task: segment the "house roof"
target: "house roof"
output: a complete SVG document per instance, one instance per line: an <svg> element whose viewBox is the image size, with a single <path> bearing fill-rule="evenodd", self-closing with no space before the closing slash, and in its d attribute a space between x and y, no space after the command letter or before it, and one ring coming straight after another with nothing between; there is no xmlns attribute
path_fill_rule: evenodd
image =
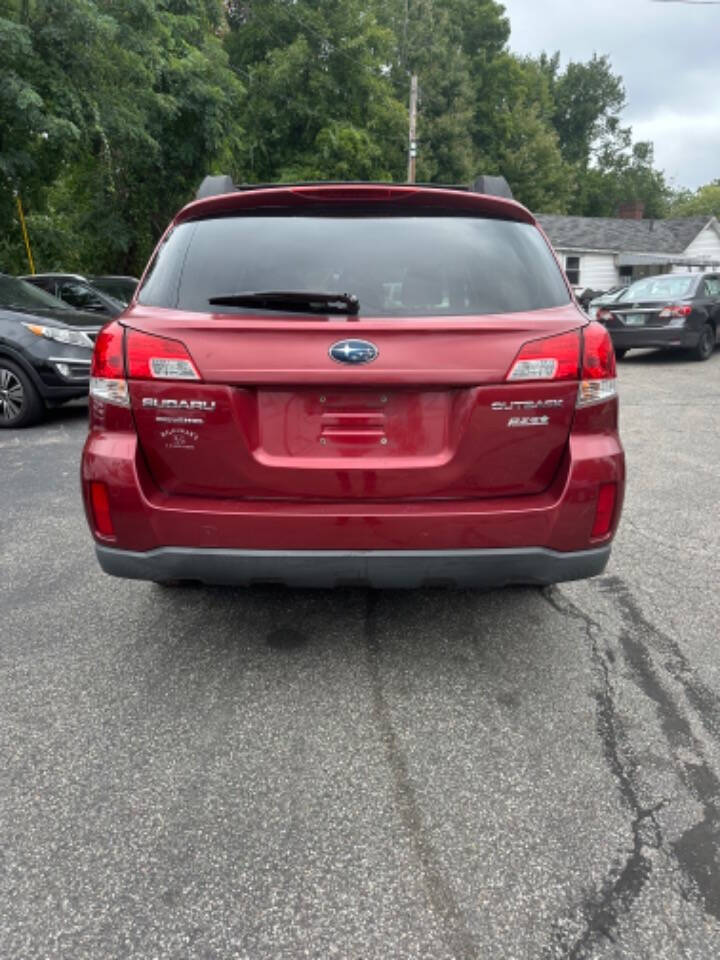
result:
<svg viewBox="0 0 720 960"><path fill-rule="evenodd" d="M617 252L658 253L681 254L713 218L706 216L657 220L645 219L641 220L612 218L602 218L538 214L536 218L547 234L554 247L587 250L611 250Z"/></svg>

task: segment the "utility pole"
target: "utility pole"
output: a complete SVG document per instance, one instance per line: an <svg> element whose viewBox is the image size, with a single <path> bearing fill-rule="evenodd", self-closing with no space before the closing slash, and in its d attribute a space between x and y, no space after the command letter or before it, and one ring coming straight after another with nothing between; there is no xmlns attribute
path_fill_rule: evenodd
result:
<svg viewBox="0 0 720 960"><path fill-rule="evenodd" d="M409 14L409 0L405 0L404 12L403 35L402 58L401 62L403 70L407 68L408 52L408 36Z"/></svg>
<svg viewBox="0 0 720 960"><path fill-rule="evenodd" d="M418 78L416 74L411 75L409 118L409 138L408 161L408 174L407 179L409 183L415 183L416 175L417 139L416 141L417 125L417 110Z"/></svg>

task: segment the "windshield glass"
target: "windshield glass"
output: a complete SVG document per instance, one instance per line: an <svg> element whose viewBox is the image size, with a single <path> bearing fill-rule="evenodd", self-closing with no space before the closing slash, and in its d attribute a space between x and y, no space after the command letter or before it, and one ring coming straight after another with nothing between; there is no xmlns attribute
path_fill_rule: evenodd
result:
<svg viewBox="0 0 720 960"><path fill-rule="evenodd" d="M100 277L91 277L90 281L94 287L103 293L113 298L126 306L131 300L138 282L130 278Z"/></svg>
<svg viewBox="0 0 720 960"><path fill-rule="evenodd" d="M677 275L667 275L645 278L634 283L619 297L619 302L662 301L690 296L696 281L696 276L679 274Z"/></svg>
<svg viewBox="0 0 720 960"><path fill-rule="evenodd" d="M72 312L72 308L68 306L62 301L39 288L23 280L5 275L0 274L0 305L4 307L16 307L29 310L40 309L64 310Z"/></svg>
<svg viewBox="0 0 720 960"><path fill-rule="evenodd" d="M420 316L473 315L528 311L568 304L569 295L558 266L539 231L532 225L510 221L457 216L251 216L209 219L178 225L154 259L138 299L141 304L215 313L270 313L254 305L209 305L209 299L240 292L291 291L346 293L359 297L359 316L416 317Z"/></svg>

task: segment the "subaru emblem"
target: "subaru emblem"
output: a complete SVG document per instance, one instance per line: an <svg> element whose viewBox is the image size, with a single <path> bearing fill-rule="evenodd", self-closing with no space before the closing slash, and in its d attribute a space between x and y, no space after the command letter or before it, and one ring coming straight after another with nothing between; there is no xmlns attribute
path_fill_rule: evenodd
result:
<svg viewBox="0 0 720 960"><path fill-rule="evenodd" d="M350 339L335 342L329 349L329 356L337 362L355 365L368 363L374 361L377 357L379 353L378 349L373 343L364 340Z"/></svg>

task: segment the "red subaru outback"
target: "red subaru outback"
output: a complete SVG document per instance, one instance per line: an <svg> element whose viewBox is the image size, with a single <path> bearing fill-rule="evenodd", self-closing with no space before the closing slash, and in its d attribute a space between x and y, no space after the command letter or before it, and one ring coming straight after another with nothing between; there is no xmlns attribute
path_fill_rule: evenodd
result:
<svg viewBox="0 0 720 960"><path fill-rule="evenodd" d="M238 189L192 202L177 215L159 244L132 304L97 339L91 374L90 427L81 465L86 513L103 570L117 576L158 581L194 580L224 584L278 581L293 585L365 584L375 586L543 584L598 575L607 563L624 496L624 457L619 437L614 355L608 332L581 313L543 233L528 210L510 199L460 189L370 184L319 184Z"/></svg>

